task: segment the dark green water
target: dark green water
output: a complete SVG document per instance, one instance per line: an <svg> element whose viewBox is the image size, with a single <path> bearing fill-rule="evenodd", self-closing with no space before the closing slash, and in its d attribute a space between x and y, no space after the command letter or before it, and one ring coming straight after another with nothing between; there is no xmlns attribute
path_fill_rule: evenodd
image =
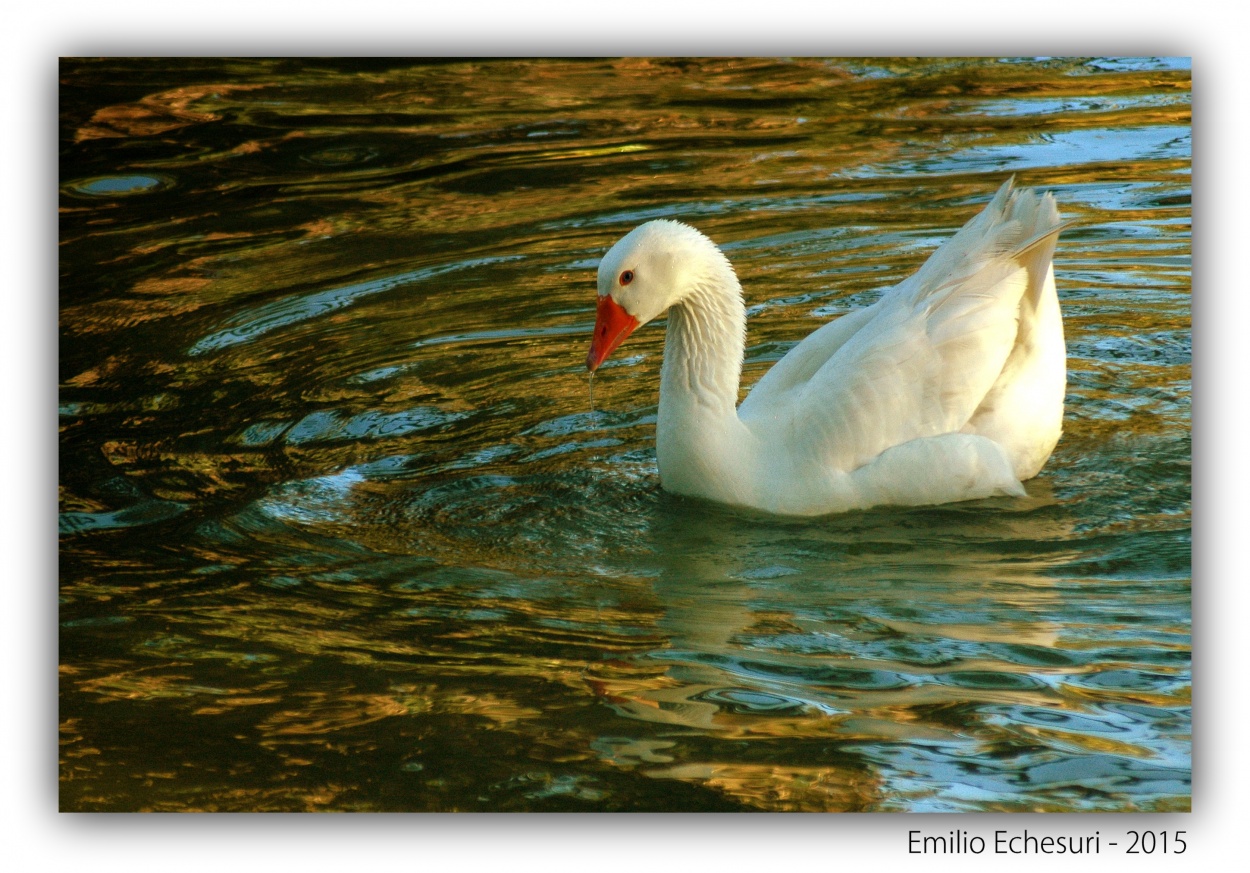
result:
<svg viewBox="0 0 1250 873"><path fill-rule="evenodd" d="M60 112L60 634L61 808L67 810L523 810L1152 811L1190 808L1190 77L1185 60L316 62L64 60ZM750 310L747 386L800 337L909 274L1010 176L1054 192L1068 220L1055 263L1070 352L1065 438L1026 498L798 520L768 518L675 498L658 489L653 438L663 328L641 330L596 379L592 409L583 364L593 315L596 260L619 235L653 216L686 219L721 243L742 277Z"/></svg>

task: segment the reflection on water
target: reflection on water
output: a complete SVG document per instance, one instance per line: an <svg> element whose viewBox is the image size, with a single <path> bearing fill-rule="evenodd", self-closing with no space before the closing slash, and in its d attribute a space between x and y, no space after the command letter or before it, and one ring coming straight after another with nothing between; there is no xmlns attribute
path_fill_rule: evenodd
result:
<svg viewBox="0 0 1250 873"><path fill-rule="evenodd" d="M1166 810L1190 808L1189 69L1177 59L1051 60L314 62L108 59L63 62L61 116L61 805L72 810ZM682 217L722 242L743 281L751 314L746 386L802 336L907 275L1013 172L1020 184L1052 189L1070 221L1055 260L1071 359L1065 438L1026 498L798 520L772 518L676 498L658 489L653 442L662 328L647 328L595 380L593 409L582 364L592 319L596 259L622 233L649 217Z"/></svg>

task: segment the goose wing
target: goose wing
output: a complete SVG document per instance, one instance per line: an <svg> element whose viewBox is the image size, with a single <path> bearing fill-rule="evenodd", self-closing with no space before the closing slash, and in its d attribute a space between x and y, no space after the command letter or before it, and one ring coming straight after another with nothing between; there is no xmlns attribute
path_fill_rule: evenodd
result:
<svg viewBox="0 0 1250 873"><path fill-rule="evenodd" d="M810 461L848 471L862 466L887 449L915 439L961 431L1000 378L1047 283L1050 257L1060 226L1053 198L1013 189L1008 180L987 207L930 257L916 274L888 291L877 304L828 324L792 350L759 384L739 410L743 420L795 454L795 461Z"/></svg>

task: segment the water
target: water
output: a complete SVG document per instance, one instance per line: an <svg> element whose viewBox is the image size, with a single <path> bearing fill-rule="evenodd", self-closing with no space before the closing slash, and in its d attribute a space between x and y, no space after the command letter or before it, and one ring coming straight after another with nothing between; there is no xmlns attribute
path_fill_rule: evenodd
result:
<svg viewBox="0 0 1250 873"><path fill-rule="evenodd" d="M1190 96L1188 62L1173 60L336 61L64 60L61 71L60 420L60 803L65 810L526 810L1147 811L1190 808ZM625 231L653 216L686 219L720 242L739 270L750 309L746 387L800 337L906 276L1010 176L1054 192L1067 220L1055 262L1070 351L1065 437L1026 497L794 521L678 499L659 490L653 440L663 327L639 330L589 386L584 370L598 257Z"/></svg>

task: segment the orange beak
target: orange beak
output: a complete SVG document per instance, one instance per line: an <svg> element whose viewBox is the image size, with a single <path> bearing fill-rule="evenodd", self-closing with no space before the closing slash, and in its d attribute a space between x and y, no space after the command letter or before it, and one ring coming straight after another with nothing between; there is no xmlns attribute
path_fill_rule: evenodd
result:
<svg viewBox="0 0 1250 873"><path fill-rule="evenodd" d="M631 316L608 293L598 297L596 321L591 344L586 361L587 370L594 372L611 353L639 326L639 322Z"/></svg>

